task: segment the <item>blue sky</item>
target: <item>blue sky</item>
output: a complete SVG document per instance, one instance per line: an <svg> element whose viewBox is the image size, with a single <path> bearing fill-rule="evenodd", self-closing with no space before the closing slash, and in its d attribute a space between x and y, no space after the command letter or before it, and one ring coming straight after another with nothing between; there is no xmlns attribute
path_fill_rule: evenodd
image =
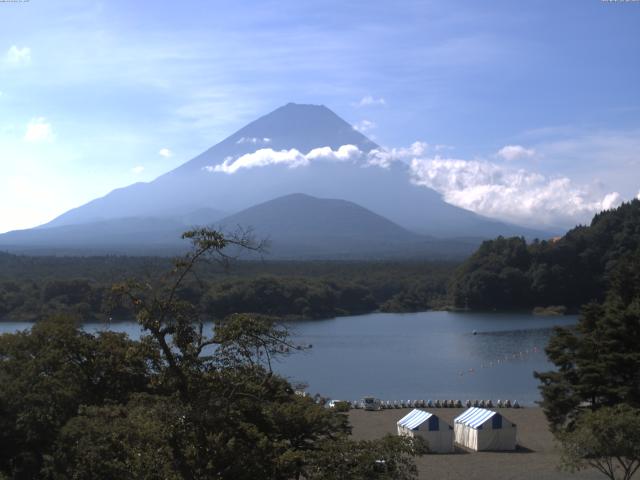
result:
<svg viewBox="0 0 640 480"><path fill-rule="evenodd" d="M288 102L324 104L386 147L406 147L417 141L428 143L416 171L430 177L424 183L439 190L449 202L492 216L532 224L531 217L549 213L548 224L565 224L571 220L556 218L548 205L554 200L567 213L560 199L571 196L576 221L584 221L594 211L640 194L640 2L604 2L599 0L533 1L313 1L120 1L33 0L22 3L0 3L0 231L37 225L124 184L150 180L198 154L252 120ZM535 203L535 208L512 210L517 198Z"/></svg>

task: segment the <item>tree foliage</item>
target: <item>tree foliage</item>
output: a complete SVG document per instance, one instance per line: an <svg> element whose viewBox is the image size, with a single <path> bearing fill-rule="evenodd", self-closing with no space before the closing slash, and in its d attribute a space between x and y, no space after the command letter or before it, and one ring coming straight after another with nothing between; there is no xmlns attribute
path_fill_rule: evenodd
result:
<svg viewBox="0 0 640 480"><path fill-rule="evenodd" d="M541 380L542 405L556 437L562 445L564 466L571 470L593 467L611 479L630 479L640 466L640 348L640 248L634 254L622 257L610 275L609 282L611 286L603 303L593 303L585 306L576 329L557 328L546 349L547 355L557 368L552 371L535 374Z"/></svg>
<svg viewBox="0 0 640 480"><path fill-rule="evenodd" d="M417 478L417 468L412 460L414 456L426 453L428 449L424 440L420 437L393 436L387 435L381 439L370 441L362 441L354 442L343 438L338 441L328 441L321 444L320 448L313 452L314 461L305 471L305 478L312 480L407 480Z"/></svg>
<svg viewBox="0 0 640 480"><path fill-rule="evenodd" d="M259 249L248 236L225 237L214 231L200 230L184 234L194 244L191 252L177 261L169 273L147 282L129 281L114 285L113 294L127 309L134 312L145 333L141 341L132 341L121 334L105 332L94 335L82 331L75 322L63 316L36 324L31 331L0 336L0 465L0 476L16 479L239 479L348 478L415 479L414 456L423 453L424 447L412 440L383 439L370 442L355 442L349 438L350 429L346 415L318 405L312 399L296 395L288 381L274 373L270 365L274 358L296 348L285 330L269 317L235 313L217 321L214 329L207 331L207 314L183 292L198 282L196 266L208 259L227 264L229 247ZM336 455L347 460L344 464L329 460Z"/></svg>
<svg viewBox="0 0 640 480"><path fill-rule="evenodd" d="M620 259L633 253L640 245L640 200L634 200L615 209L595 215L590 225L576 227L561 238L550 241L537 241L527 244L523 238L499 238L486 242L465 262L456 271L449 291L456 306L477 309L497 309L530 308L538 306L565 305L574 311L587 302L603 300L607 289L607 278L615 268Z"/></svg>
<svg viewBox="0 0 640 480"><path fill-rule="evenodd" d="M576 329L557 328L546 350L548 357L557 366L555 371L535 374L541 381L542 405L553 427L562 428L571 423L579 413L581 405L587 405L593 409L603 406L612 406L623 403L640 409L640 310L640 249L633 255L625 257L611 275L611 288L604 303L586 305Z"/></svg>
<svg viewBox="0 0 640 480"><path fill-rule="evenodd" d="M160 357L146 342L132 342L122 334L107 332L91 335L79 330L75 321L64 317L55 317L35 325L31 331L0 336L0 466L0 470L9 473L15 478L38 478L38 472L45 466L62 427L76 415L80 406L125 402L133 392L146 392L150 388L149 381L155 372Z"/></svg>
<svg viewBox="0 0 640 480"><path fill-rule="evenodd" d="M630 480L640 467L640 410L624 405L619 405L615 407L604 407L596 411L586 411L581 415L576 427L559 435L563 451L562 463L564 467L571 471L581 470L590 466L596 469L611 480Z"/></svg>
<svg viewBox="0 0 640 480"><path fill-rule="evenodd" d="M176 293L177 297L195 305L212 318L222 318L232 313L252 313L277 316L289 319L311 319L372 312L378 309L393 312L418 311L445 306L447 302L447 286L456 263L418 262L275 262L235 261L233 269L213 268L206 263L196 264L197 277L189 277ZM153 283L174 266L167 259L151 257L24 257L0 253L0 320L31 321L62 313L80 317L86 321L129 320L136 314L128 305L113 306L110 285L136 279L140 284Z"/></svg>

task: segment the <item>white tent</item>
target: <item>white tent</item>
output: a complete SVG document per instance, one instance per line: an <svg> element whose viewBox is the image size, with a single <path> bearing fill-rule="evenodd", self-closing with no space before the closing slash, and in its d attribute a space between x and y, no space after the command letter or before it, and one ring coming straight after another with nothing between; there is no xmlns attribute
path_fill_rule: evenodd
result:
<svg viewBox="0 0 640 480"><path fill-rule="evenodd" d="M449 424L441 420L435 415L429 412L417 409L413 409L412 411L397 422L398 435L402 435L414 437L419 435L425 439L431 452L440 453L446 453L453 452L453 429Z"/></svg>
<svg viewBox="0 0 640 480"><path fill-rule="evenodd" d="M515 450L517 442L516 439L516 425L504 418L500 413L481 408L472 407L470 408L454 419L454 430L455 442L460 445L475 451L488 450L500 451L503 450Z"/></svg>

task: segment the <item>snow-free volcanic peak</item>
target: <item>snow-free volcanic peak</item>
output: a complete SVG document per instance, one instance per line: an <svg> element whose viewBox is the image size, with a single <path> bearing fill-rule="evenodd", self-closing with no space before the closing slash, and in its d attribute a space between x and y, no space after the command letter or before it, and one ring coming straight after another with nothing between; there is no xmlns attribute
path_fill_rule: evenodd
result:
<svg viewBox="0 0 640 480"><path fill-rule="evenodd" d="M149 241L156 237L164 220L175 229L186 218L194 218L193 212L216 211L219 219L286 195L301 193L321 199L335 199L353 203L392 222L410 232L437 237L494 237L498 235L518 235L533 236L536 232L489 219L446 203L436 191L412 183L408 166L399 161L385 167L367 164L366 154L378 146L325 106L289 103L252 122L188 162L148 183L138 183L119 189L63 214L46 225L19 234L20 242L26 245L31 241L43 246L42 232L51 228L66 226L91 229L98 222L112 222L114 232L122 243L134 223L122 219L142 219L154 226ZM359 153L353 157L326 156L295 164L269 161L245 164L242 168L223 171L215 167L227 162L233 162L247 154L283 155L292 152L303 156L318 148L335 151L345 146ZM136 229L136 244L144 240L144 232ZM0 246L7 244L9 238L18 239L14 236L0 236ZM64 235L59 234L52 237L63 243ZM119 231L125 225L129 230Z"/></svg>

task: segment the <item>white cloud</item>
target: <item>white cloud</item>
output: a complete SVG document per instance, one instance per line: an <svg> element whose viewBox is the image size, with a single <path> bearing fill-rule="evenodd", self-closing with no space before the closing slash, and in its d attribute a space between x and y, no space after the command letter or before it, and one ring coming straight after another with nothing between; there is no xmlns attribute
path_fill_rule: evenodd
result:
<svg viewBox="0 0 640 480"><path fill-rule="evenodd" d="M234 173L243 168L262 167L277 164L286 164L293 168L309 165L310 161L349 161L364 160L363 166L376 166L387 168L394 162L404 162L408 164L411 160L426 155L429 146L426 142L417 141L408 147L386 149L380 148L372 150L367 154L354 145L342 145L336 150L332 150L329 146L313 149L305 155L296 149L276 151L270 148L260 149L253 153L246 154L237 158L228 157L219 165L204 167L208 172L217 172Z"/></svg>
<svg viewBox="0 0 640 480"><path fill-rule="evenodd" d="M267 137L262 138L252 137L242 137L235 143L240 144L251 144L255 145L262 144L267 144L271 143L271 139Z"/></svg>
<svg viewBox="0 0 640 480"><path fill-rule="evenodd" d="M354 125L354 130L358 131L364 134L376 128L376 124L372 121L364 119Z"/></svg>
<svg viewBox="0 0 640 480"><path fill-rule="evenodd" d="M314 149L309 152L306 156L307 159L311 161L316 160L342 161L350 161L358 159L362 154L358 147L353 145L342 145L336 150L332 150L329 146Z"/></svg>
<svg viewBox="0 0 640 480"><path fill-rule="evenodd" d="M550 177L522 169L515 169L485 161L471 161L455 159L444 159L437 156L432 158L415 158L410 165L413 183L430 187L442 194L446 202L481 214L531 226L570 227L579 222L586 222L598 211L612 208L620 204L621 198L617 192L611 192L603 196L584 186L577 186L568 177Z"/></svg>
<svg viewBox="0 0 640 480"><path fill-rule="evenodd" d="M159 150L158 154L163 157L166 158L171 158L169 157L173 156L173 152L168 148L163 148Z"/></svg>
<svg viewBox="0 0 640 480"><path fill-rule="evenodd" d="M443 158L436 154L439 149L419 140L408 147L385 149L375 149L366 154L353 145L344 145L336 150L326 147L314 149L305 155L296 149L276 151L269 149L260 149L253 153L243 155L237 158L228 157L219 165L205 167L206 171L232 174L244 168L253 168L280 164L293 168L304 167L315 161L360 161L363 166L387 168L394 162L405 164L408 169L407 182L431 188L442 194L444 201L486 216L533 227L565 228L589 221L596 212L617 207L623 199L618 192L605 192L598 184L580 185L566 176L550 176L509 165L482 160L470 160Z"/></svg>
<svg viewBox="0 0 640 480"><path fill-rule="evenodd" d="M393 148L389 149L384 148L374 149L369 152L367 160L367 163L372 166L377 166L387 168L394 162L409 162L413 159L425 155L429 147L429 145L425 142L417 141L408 147Z"/></svg>
<svg viewBox="0 0 640 480"><path fill-rule="evenodd" d="M144 167L142 166L136 166L131 170L132 172L133 173L137 175L143 172L144 171Z"/></svg>
<svg viewBox="0 0 640 480"><path fill-rule="evenodd" d="M250 169L248 168L263 167L268 165L285 164L292 168L308 164L308 160L302 153L295 149L287 150L275 151L271 149L260 149L253 153L243 155L236 159L232 157L228 157L224 159L223 163L213 166L206 166L205 169L210 172L223 172L228 174L232 174L243 168Z"/></svg>
<svg viewBox="0 0 640 480"><path fill-rule="evenodd" d="M291 168L299 167L308 165L310 162L323 160L328 161L348 161L357 159L363 154L355 145L342 145L337 150L333 150L329 147L316 148L305 154L295 149L276 151L272 149L260 149L253 153L243 155L235 159L232 157L228 157L220 164L213 166L204 167L205 170L211 172L223 172L229 174L235 173L239 170L244 168L246 169L271 165L284 164Z"/></svg>
<svg viewBox="0 0 640 480"><path fill-rule="evenodd" d="M28 65L31 61L31 49L28 47L19 47L13 44L6 53L5 58L6 62L10 65L15 66Z"/></svg>
<svg viewBox="0 0 640 480"><path fill-rule="evenodd" d="M621 201L621 195L617 192L613 192L606 195L602 201L602 207L605 211L616 207L620 205Z"/></svg>
<svg viewBox="0 0 640 480"><path fill-rule="evenodd" d="M357 107L380 106L386 105L385 99L381 97L376 98L370 95L362 97L357 103L356 101L353 105Z"/></svg>
<svg viewBox="0 0 640 480"><path fill-rule="evenodd" d="M28 124L23 138L25 141L35 143L39 142L50 141L54 139L54 136L51 124L46 121L43 117L33 118Z"/></svg>
<svg viewBox="0 0 640 480"><path fill-rule="evenodd" d="M639 201L640 199L640 191L639 191L636 197Z"/></svg>
<svg viewBox="0 0 640 480"><path fill-rule="evenodd" d="M532 149L528 149L520 145L506 145L497 152L497 155L507 161L512 161L524 158L530 158L535 155L535 151Z"/></svg>

